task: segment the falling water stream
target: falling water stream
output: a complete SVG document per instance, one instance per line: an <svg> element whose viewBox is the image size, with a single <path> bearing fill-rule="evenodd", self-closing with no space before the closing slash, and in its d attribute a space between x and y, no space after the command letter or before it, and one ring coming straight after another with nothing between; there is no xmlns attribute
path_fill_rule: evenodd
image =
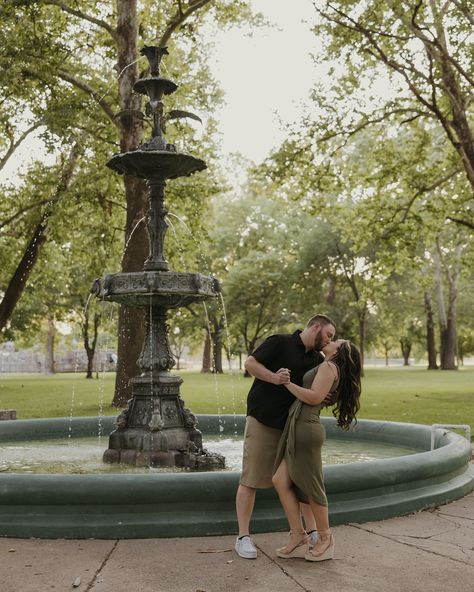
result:
<svg viewBox="0 0 474 592"><path fill-rule="evenodd" d="M224 334L227 345L227 349L229 362L229 370L231 377L231 394L232 414L234 417L234 434L237 435L237 424L235 419L236 413L235 388L234 382L236 375L232 370L230 361L231 355L231 343L226 311L225 304L222 292L219 292L219 297L218 301L219 311L224 321ZM170 216L176 218L185 229L187 233L195 244L204 271L207 275L214 276L202 249L193 232L183 218L174 213L168 212L168 221L172 229L181 257L182 263L184 263L183 256L183 250L175 228L169 219ZM226 407L220 397L220 391L215 366L214 369L214 386L216 403L219 417L220 428L223 432L222 421L220 416L227 411ZM209 339L212 344L212 332L208 309L206 304L203 300L203 305Z"/></svg>

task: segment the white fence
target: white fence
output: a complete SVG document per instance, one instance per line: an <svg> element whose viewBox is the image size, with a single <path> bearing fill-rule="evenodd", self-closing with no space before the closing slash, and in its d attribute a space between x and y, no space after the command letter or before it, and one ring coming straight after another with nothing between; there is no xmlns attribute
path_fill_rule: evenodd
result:
<svg viewBox="0 0 474 592"><path fill-rule="evenodd" d="M0 350L0 373L47 373L46 357L43 352L32 350L12 351L4 350ZM85 372L87 369L87 357L84 349L72 351L62 352L55 354L54 361L55 372ZM116 363L116 355L115 351L96 350L94 358L94 372L115 371Z"/></svg>

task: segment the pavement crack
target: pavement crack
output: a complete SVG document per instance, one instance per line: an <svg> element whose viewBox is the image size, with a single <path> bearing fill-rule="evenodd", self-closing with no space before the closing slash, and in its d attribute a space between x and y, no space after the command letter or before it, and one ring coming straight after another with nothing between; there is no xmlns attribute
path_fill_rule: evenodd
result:
<svg viewBox="0 0 474 592"><path fill-rule="evenodd" d="M466 519L463 517L459 516L444 515L439 517L443 519L447 522L454 525L455 528L466 528L470 530L474 530L474 523L470 524L470 523L466 524L457 522L456 519Z"/></svg>
<svg viewBox="0 0 474 592"><path fill-rule="evenodd" d="M258 550L266 557L278 568L279 568L282 573L290 579L299 587L305 592L312 592L312 591L303 586L300 582L295 579L286 569L271 556L265 552L262 548L257 545L256 545Z"/></svg>
<svg viewBox="0 0 474 592"><path fill-rule="evenodd" d="M471 518L461 515L452 514L439 511L441 512L437 512L438 515L443 518L457 518L465 520L469 522L472 522L473 528L474 526L474 522Z"/></svg>
<svg viewBox="0 0 474 592"><path fill-rule="evenodd" d="M110 550L106 555L104 559L94 574L85 591L85 592L89 592L94 587L99 575L116 549L121 539L117 539L114 544Z"/></svg>
<svg viewBox="0 0 474 592"><path fill-rule="evenodd" d="M381 534L367 527L357 525L353 523L348 525L372 534L375 534L386 538L395 539L398 537L401 537L418 540L428 540L436 536L450 532L453 528L453 527L434 533L434 534L422 536L423 535L415 535L394 533L390 533Z"/></svg>
<svg viewBox="0 0 474 592"><path fill-rule="evenodd" d="M374 531L367 528L364 528L355 524L350 524L349 526L359 529L372 534L395 542L404 545L417 549L421 551L459 563L463 565L471 565L470 561L465 561L437 552L433 550L422 547L408 541L400 540L396 537L403 536L410 536L408 535L388 535L379 533ZM420 539L423 537L419 537Z"/></svg>

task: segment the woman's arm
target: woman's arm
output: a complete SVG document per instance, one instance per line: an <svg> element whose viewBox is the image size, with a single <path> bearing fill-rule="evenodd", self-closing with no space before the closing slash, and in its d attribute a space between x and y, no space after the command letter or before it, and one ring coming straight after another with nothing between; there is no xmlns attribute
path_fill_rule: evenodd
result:
<svg viewBox="0 0 474 592"><path fill-rule="evenodd" d="M323 362L318 369L310 389L299 386L290 382L284 386L296 397L305 403L311 405L316 405L322 402L326 397L330 391L335 379L337 370L331 362Z"/></svg>

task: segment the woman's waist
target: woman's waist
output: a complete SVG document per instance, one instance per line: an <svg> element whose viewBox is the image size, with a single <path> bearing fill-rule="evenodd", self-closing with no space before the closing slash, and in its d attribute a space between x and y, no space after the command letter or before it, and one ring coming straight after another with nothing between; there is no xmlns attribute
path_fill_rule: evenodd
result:
<svg viewBox="0 0 474 592"><path fill-rule="evenodd" d="M318 406L319 405L313 406L305 404L302 404L298 410L297 419L299 421L311 420L312 421L320 421L320 412L322 407Z"/></svg>

